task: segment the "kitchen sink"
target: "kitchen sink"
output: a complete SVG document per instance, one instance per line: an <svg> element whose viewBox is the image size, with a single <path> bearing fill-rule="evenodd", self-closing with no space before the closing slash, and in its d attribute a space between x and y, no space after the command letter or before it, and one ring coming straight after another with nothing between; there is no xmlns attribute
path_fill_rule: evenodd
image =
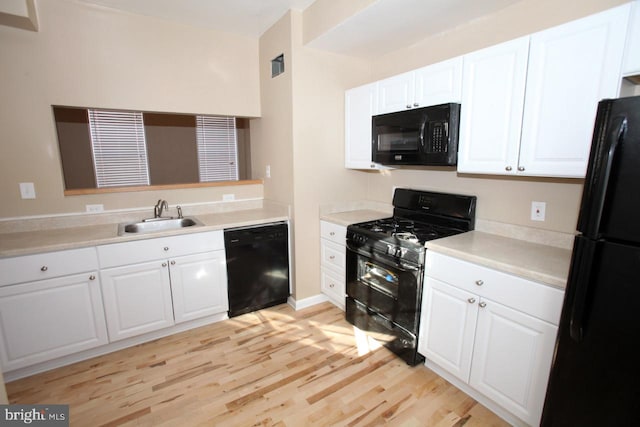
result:
<svg viewBox="0 0 640 427"><path fill-rule="evenodd" d="M143 220L139 222L118 224L118 235L149 233L174 230L184 228L204 225L200 221L193 217L177 218L168 217L170 218L152 218Z"/></svg>

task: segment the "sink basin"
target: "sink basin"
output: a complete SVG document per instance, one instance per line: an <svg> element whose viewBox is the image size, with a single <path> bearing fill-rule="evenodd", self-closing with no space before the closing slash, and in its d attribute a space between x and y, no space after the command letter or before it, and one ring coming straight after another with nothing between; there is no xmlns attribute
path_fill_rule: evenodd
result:
<svg viewBox="0 0 640 427"><path fill-rule="evenodd" d="M202 226L203 224L195 218L189 217L183 218L156 218L143 220L139 222L119 224L118 231L118 235L133 234L148 233L174 230L189 227L198 226Z"/></svg>

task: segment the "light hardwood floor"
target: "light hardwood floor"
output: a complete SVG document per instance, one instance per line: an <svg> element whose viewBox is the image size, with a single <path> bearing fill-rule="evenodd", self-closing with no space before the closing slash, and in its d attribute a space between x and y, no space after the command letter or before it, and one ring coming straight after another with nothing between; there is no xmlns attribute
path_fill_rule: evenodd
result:
<svg viewBox="0 0 640 427"><path fill-rule="evenodd" d="M305 426L363 426L387 424L397 426L504 426L509 425L469 397L423 366L410 367L383 347L366 353L367 345L356 337L352 326L344 320L344 313L327 302L296 312L286 304L255 312L57 369L7 384L10 402L22 404L69 404L71 426Z"/></svg>

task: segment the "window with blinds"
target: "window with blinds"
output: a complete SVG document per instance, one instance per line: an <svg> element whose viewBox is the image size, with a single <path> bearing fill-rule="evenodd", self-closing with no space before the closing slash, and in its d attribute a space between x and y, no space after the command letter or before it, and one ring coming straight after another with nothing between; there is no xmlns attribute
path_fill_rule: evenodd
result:
<svg viewBox="0 0 640 427"><path fill-rule="evenodd" d="M205 116L196 116L197 147L198 155L200 182L225 181L233 181L238 180L238 161L236 124L235 117Z"/></svg>
<svg viewBox="0 0 640 427"><path fill-rule="evenodd" d="M143 118L142 112L104 110L88 109L90 133L97 188L145 185L149 185L149 177Z"/></svg>

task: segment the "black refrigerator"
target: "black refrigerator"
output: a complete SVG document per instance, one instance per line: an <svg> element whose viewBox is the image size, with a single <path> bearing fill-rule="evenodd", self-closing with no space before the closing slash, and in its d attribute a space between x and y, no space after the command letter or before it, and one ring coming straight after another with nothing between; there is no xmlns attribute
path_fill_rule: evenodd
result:
<svg viewBox="0 0 640 427"><path fill-rule="evenodd" d="M601 101L598 107L588 168L582 198L569 276L541 424L545 426L640 426L640 97L640 96Z"/></svg>

